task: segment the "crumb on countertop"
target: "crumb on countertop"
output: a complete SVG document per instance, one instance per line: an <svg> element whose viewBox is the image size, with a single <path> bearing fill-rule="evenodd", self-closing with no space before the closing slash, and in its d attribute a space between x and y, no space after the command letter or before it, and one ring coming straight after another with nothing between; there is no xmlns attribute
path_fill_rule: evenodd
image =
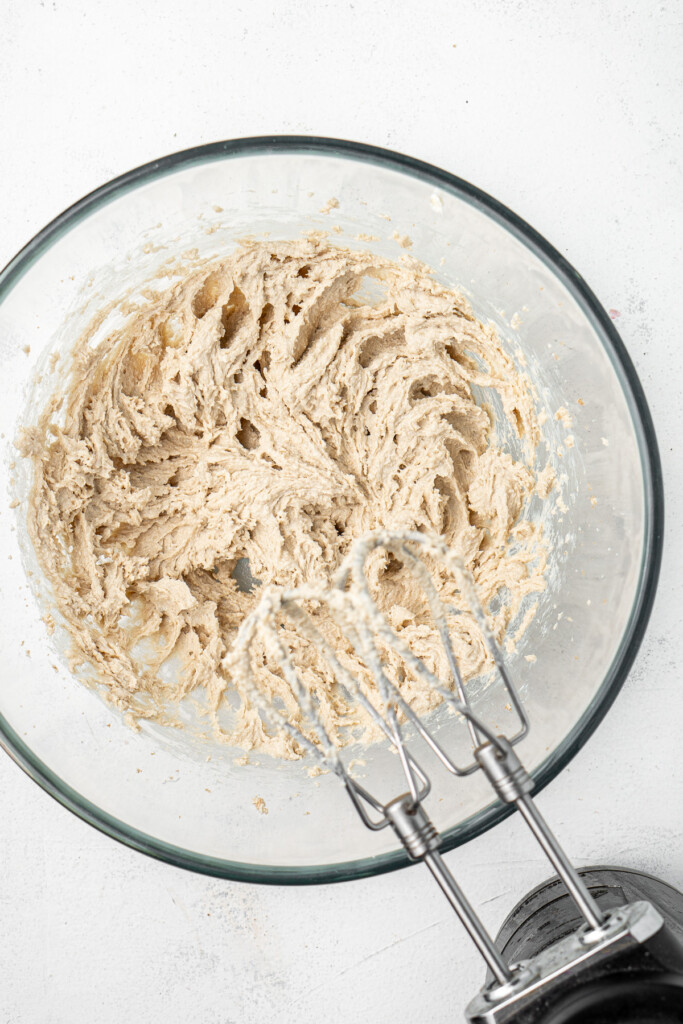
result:
<svg viewBox="0 0 683 1024"><path fill-rule="evenodd" d="M264 799L259 796L255 796L252 801L254 806L260 814L265 815L269 813Z"/></svg>

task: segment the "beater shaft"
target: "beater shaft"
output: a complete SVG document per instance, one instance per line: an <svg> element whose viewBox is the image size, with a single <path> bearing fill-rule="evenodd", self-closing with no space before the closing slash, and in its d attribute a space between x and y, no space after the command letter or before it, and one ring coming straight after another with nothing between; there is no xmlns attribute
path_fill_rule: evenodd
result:
<svg viewBox="0 0 683 1024"><path fill-rule="evenodd" d="M510 744L504 737L498 736L495 744L489 741L479 746L475 751L475 758L487 777L497 795L505 802L515 805L559 876L590 929L598 930L603 921L603 916L584 882L569 861L564 851L530 796L534 786L533 781Z"/></svg>
<svg viewBox="0 0 683 1024"><path fill-rule="evenodd" d="M525 794L514 801L515 805L533 833L567 890L579 910L591 929L598 931L604 922L604 918L588 888L570 861L529 795Z"/></svg>
<svg viewBox="0 0 683 1024"><path fill-rule="evenodd" d="M512 981L513 973L502 958L492 939L439 854L440 836L421 804L413 802L408 793L386 804L385 814L411 859L425 862L444 894L455 911L499 984L504 984Z"/></svg>
<svg viewBox="0 0 683 1024"><path fill-rule="evenodd" d="M499 984L504 984L512 980L514 974L502 958L491 937L485 929L480 919L459 887L438 852L429 852L423 859L444 894L459 917L471 938L481 954L494 977Z"/></svg>

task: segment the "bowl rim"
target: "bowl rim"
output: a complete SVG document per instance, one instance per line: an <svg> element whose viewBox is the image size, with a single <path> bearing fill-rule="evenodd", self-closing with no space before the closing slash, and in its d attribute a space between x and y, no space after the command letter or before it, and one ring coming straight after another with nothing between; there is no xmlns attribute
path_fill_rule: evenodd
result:
<svg viewBox="0 0 683 1024"><path fill-rule="evenodd" d="M195 164L249 155L326 155L375 164L426 181L477 207L513 234L550 266L601 331L612 361L621 372L621 384L629 404L640 451L645 499L644 549L636 598L622 641L610 669L585 712L564 739L533 772L536 792L547 786L589 739L612 705L627 676L642 641L653 606L661 564L664 526L664 499L662 469L652 417L637 372L612 321L582 277L546 239L505 205L462 178L428 163L394 151L349 140L303 135L267 135L218 141L185 149L146 163L110 180L71 205L40 230L0 272L0 304L18 281L52 244L101 206L139 186ZM403 849L353 861L323 865L281 866L233 862L184 849L147 834L106 813L76 791L41 761L0 713L0 746L38 785L78 817L119 842L169 864L217 877L246 882L277 884L314 884L351 880L395 870L411 864ZM442 834L443 853L477 837L509 816L515 808L494 802Z"/></svg>

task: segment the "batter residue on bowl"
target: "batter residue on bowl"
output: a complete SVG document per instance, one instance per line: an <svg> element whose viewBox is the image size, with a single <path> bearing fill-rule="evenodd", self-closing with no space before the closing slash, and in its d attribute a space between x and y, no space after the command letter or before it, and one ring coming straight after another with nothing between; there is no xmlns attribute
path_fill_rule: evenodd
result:
<svg viewBox="0 0 683 1024"><path fill-rule="evenodd" d="M35 466L28 527L40 563L51 587L57 618L70 635L74 662L86 663L115 706L141 717L168 717L168 709L190 692L203 700L211 727L230 743L291 757L299 753L293 740L269 735L225 659L239 626L260 595L238 589L234 568L244 558L260 583L292 584L329 578L355 537L380 526L429 530L440 535L466 559L485 605L505 594L494 621L501 636L526 594L543 588L544 551L537 529L521 515L537 481L529 467L539 435L527 382L516 373L493 328L478 323L461 297L437 284L416 261L391 262L369 253L349 251L315 240L245 244L226 260L196 269L163 294L150 297L119 332L91 347L87 334L77 345L69 386L55 394L37 425L24 431L21 445ZM440 646L399 564L378 555L370 568L388 615L421 655L438 663ZM360 720L357 708L349 708L307 643L286 628L282 634L313 679L324 722L333 733ZM473 384L497 392L512 428L528 442L529 466L494 447L490 413L473 397ZM485 656L476 625L465 616L455 627L454 643L467 677L481 670ZM258 685L289 702L286 683L263 665ZM349 648L339 651L359 672Z"/></svg>

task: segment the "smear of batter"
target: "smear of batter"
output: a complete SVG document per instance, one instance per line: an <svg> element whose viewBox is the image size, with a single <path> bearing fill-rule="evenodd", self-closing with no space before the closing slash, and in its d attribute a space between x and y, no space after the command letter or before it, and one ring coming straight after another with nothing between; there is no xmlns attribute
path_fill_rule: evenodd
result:
<svg viewBox="0 0 683 1024"><path fill-rule="evenodd" d="M239 625L258 600L258 585L250 593L237 588L242 566L260 581L289 585L330 578L354 538L376 527L426 529L440 535L466 559L485 606L500 602L494 625L501 636L527 593L542 589L545 554L536 528L519 518L537 483L530 468L491 445L491 415L474 399L473 385L496 392L512 428L528 442L529 464L539 435L527 382L517 375L493 328L477 321L462 298L434 282L425 269L406 256L401 264L313 240L247 244L223 261L195 270L161 296L151 296L120 331L93 346L87 333L76 348L70 384L46 408L37 426L24 431L21 444L35 466L28 530L50 585L58 618L70 636L74 662L86 663L115 706L139 717L169 718L169 709L190 693L201 700L214 733L232 744L288 757L301 755L294 740L269 734L226 657ZM427 657L439 648L421 602L399 564L379 554L370 571L393 623ZM281 633L311 677L327 729L339 736L363 721L357 709L349 707L307 642L286 628ZM466 676L480 672L486 656L476 625L464 618L453 639ZM298 713L286 683L264 664L256 674L265 692ZM355 671L364 671L338 637L328 634Z"/></svg>

